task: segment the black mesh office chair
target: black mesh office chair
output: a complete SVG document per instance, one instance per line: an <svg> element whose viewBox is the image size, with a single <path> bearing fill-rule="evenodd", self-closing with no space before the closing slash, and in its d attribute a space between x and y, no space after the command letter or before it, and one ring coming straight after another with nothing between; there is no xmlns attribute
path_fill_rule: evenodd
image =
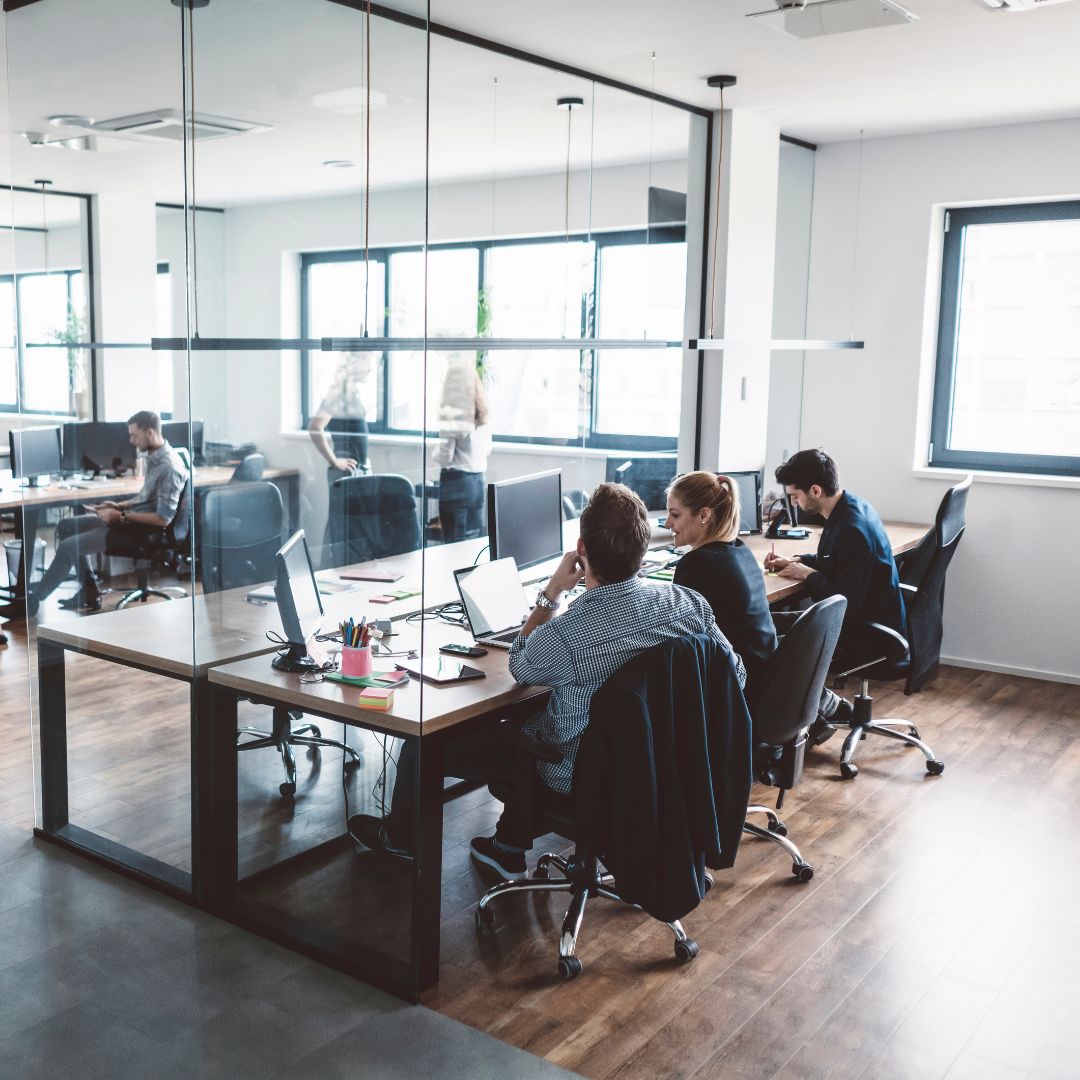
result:
<svg viewBox="0 0 1080 1080"><path fill-rule="evenodd" d="M564 520L578 519L588 502L588 496L582 489L569 489L564 491L562 496L563 516Z"/></svg>
<svg viewBox="0 0 1080 1080"><path fill-rule="evenodd" d="M939 666L943 624L943 610L946 574L966 527L966 502L974 477L969 475L965 480L947 491L938 509L934 526L911 552L897 560L907 611L907 630L911 655L905 687L905 694L915 693L936 674Z"/></svg>
<svg viewBox="0 0 1080 1080"><path fill-rule="evenodd" d="M284 510L280 490L273 483L257 481L227 485L207 491L200 502L197 529L199 564L204 596L222 590L265 583L275 577L275 555L282 542L284 526ZM237 730L237 752L272 747L279 752L287 777L278 790L287 799L296 793L297 773L293 747L304 746L312 758L324 747L340 749L355 763L360 761L360 752L342 742L323 738L319 726L309 723L292 727L304 719L302 713L279 707L272 710L272 730L244 727ZM248 741L240 741L243 735L253 737Z"/></svg>
<svg viewBox="0 0 1080 1080"><path fill-rule="evenodd" d="M334 481L330 490L330 537L333 565L339 566L381 558L416 550L421 546L421 532L413 486L405 476L393 474L347 476Z"/></svg>
<svg viewBox="0 0 1080 1080"><path fill-rule="evenodd" d="M787 827L778 816L786 793L802 779L807 728L813 723L847 606L846 598L837 594L820 601L801 613L785 634L779 646L754 679L750 699L754 741L753 768L756 781L778 788L775 809L754 803L747 808L747 815L764 814L768 822L765 828L747 821L744 825L745 832L769 840L781 847L792 859L792 874L803 883L812 879L814 868L804 860L797 846L787 838Z"/></svg>
<svg viewBox="0 0 1080 1080"><path fill-rule="evenodd" d="M252 453L245 456L236 467L229 483L261 481L266 464L265 456L259 453Z"/></svg>
<svg viewBox="0 0 1080 1080"><path fill-rule="evenodd" d="M474 912L478 931L494 928L493 900L506 893L526 891L565 892L572 894L560 931L558 969L563 978L574 979L583 969L575 951L587 900L600 897L641 908L668 926L675 936L674 953L680 963L692 962L699 948L686 934L680 921L714 883L704 866L716 869L732 865L737 851L742 815L750 790L750 719L730 661L712 639L704 635L672 641L649 650L615 673L596 696L575 763L573 796L560 795L538 780L535 761L559 762L561 753L505 724L498 733L519 751L520 777L516 785L489 785L496 798L518 800L531 813L535 835L554 833L575 841L576 849L568 860L549 852L540 856L532 879L503 882L486 891ZM674 761L678 783L664 781L670 774L657 765L655 786L644 785L634 800L634 819L621 815L611 791L638 789L636 782L641 760ZM635 711L610 707L635 698L641 691L651 703L655 692L669 696L679 723L649 726ZM645 888L633 852L655 853L656 874ZM657 812L675 816L682 828L655 831L650 845L648 823ZM720 701L735 701L737 714L726 717L729 738L717 737L722 725L713 716ZM723 809L724 799L737 799L738 816L732 825ZM598 827L596 809L601 803L608 807ZM559 880L548 879L552 866L563 875ZM712 828L715 813L720 835Z"/></svg>
<svg viewBox="0 0 1080 1080"><path fill-rule="evenodd" d="M135 601L146 603L151 596L167 600L185 597L188 593L179 586L150 586L150 574L155 567L178 567L190 545L192 478L190 460L185 449L179 452L185 466L185 483L172 521L163 529L150 528L126 531L122 540L108 542L105 554L133 559L136 565L137 587L125 593L116 606L116 610L122 610Z"/></svg>

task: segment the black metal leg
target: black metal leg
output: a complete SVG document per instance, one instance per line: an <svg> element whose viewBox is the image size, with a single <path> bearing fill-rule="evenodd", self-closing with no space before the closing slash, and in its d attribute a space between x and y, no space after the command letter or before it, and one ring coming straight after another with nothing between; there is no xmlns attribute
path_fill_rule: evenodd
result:
<svg viewBox="0 0 1080 1080"><path fill-rule="evenodd" d="M41 758L42 824L45 831L55 831L68 823L68 791L66 717L65 650L57 645L38 638L39 703Z"/></svg>
<svg viewBox="0 0 1080 1080"><path fill-rule="evenodd" d="M237 754L236 749L237 697L227 690L208 685L199 698L201 709L197 722L197 738L202 749L195 793L194 861L196 897L212 909L218 907L234 893L237 882L238 815L237 806Z"/></svg>
<svg viewBox="0 0 1080 1080"><path fill-rule="evenodd" d="M440 951L440 923L443 802L442 798L444 753L441 737L429 737L423 740L418 757L418 786L415 858L413 882L412 957L415 989L418 994L438 982Z"/></svg>

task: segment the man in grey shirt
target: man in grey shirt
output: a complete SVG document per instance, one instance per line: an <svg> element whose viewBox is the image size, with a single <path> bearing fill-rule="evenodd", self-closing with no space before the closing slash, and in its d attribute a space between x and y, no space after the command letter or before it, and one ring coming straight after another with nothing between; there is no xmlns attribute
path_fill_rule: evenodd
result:
<svg viewBox="0 0 1080 1080"><path fill-rule="evenodd" d="M168 527L175 517L187 478L187 470L177 451L162 437L160 415L151 411L139 411L128 420L129 440L138 452L147 454L147 470L142 489L131 499L122 502L104 501L85 508L89 511L61 521L56 528L56 554L42 579L28 595L28 614L35 615L38 606L68 575L73 566L82 561L81 587L73 597L59 603L67 609L100 609L101 601L90 563L89 555L137 546L150 532Z"/></svg>

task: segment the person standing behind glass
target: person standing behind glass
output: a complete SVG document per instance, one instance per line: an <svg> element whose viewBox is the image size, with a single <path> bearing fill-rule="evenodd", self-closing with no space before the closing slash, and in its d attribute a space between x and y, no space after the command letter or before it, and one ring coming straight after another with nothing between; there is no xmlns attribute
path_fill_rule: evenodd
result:
<svg viewBox="0 0 1080 1080"><path fill-rule="evenodd" d="M372 354L351 352L344 355L339 363L333 379L309 425L309 434L317 450L328 463L327 477L329 485L341 477L370 471L368 459L368 428L364 398L366 384L372 369Z"/></svg>
<svg viewBox="0 0 1080 1080"><path fill-rule="evenodd" d="M439 411L440 424L439 441L433 452L433 459L442 466L439 485L439 514L444 543L482 536L485 529L485 472L492 445L487 399L481 382L471 362L451 365L445 377Z"/></svg>

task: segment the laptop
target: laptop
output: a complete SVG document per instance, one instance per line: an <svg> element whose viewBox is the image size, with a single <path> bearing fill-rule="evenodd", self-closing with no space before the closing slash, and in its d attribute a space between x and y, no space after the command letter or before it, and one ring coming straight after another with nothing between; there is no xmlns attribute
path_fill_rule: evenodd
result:
<svg viewBox="0 0 1080 1080"><path fill-rule="evenodd" d="M514 558L508 557L472 567L456 570L454 576L470 630L478 644L509 650L530 612L530 606Z"/></svg>

